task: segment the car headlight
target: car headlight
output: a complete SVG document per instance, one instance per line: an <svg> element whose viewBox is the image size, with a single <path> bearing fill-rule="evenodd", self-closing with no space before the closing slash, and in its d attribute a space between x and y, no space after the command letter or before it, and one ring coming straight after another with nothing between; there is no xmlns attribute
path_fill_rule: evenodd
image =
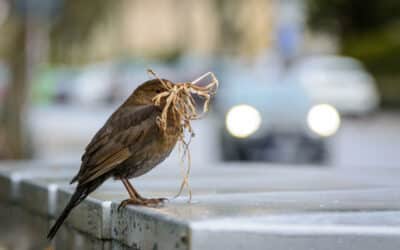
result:
<svg viewBox="0 0 400 250"><path fill-rule="evenodd" d="M238 105L233 107L227 112L226 119L226 127L228 131L232 136L240 138L245 138L249 136L258 130L261 124L262 119L259 111L255 108L249 105Z"/></svg>
<svg viewBox="0 0 400 250"><path fill-rule="evenodd" d="M335 134L339 128L341 121L340 116L337 110L333 106L326 104L320 104L311 108L308 114L307 119L308 125L312 131L321 136L327 137Z"/></svg>

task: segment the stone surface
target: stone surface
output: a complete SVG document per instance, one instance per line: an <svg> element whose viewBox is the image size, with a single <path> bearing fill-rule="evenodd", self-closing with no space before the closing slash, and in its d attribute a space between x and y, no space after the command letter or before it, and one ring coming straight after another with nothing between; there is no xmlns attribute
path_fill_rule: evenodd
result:
<svg viewBox="0 0 400 250"><path fill-rule="evenodd" d="M7 201L11 201L16 202L20 197L20 181L27 179L43 178L47 177L52 178L56 178L62 176L69 176L76 170L77 166L72 166L64 162L60 162L58 163L54 162L32 161L22 161L18 162L12 162L2 163L0 166L0 200Z"/></svg>
<svg viewBox="0 0 400 250"><path fill-rule="evenodd" d="M56 250L76 250L80 249L89 250L110 250L112 249L110 240L104 240L93 237L90 235L77 230L68 226L64 226L60 228L60 229L55 240L54 241L53 245Z"/></svg>
<svg viewBox="0 0 400 250"><path fill-rule="evenodd" d="M134 208L127 207L126 209L120 209L118 212L118 204L114 204L112 208L112 240L122 242L126 249L173 249L177 250L190 249L189 235L189 226L187 222L164 214L157 209L142 208L138 207Z"/></svg>
<svg viewBox="0 0 400 250"><path fill-rule="evenodd" d="M90 235L94 238L101 239L111 239L111 223L110 219L111 211L111 201L98 199L89 196L78 206L72 211L66 221L69 226L79 231L86 233ZM67 189L63 189L58 191L57 196L57 215L60 214L68 202L72 194L73 190L71 187Z"/></svg>
<svg viewBox="0 0 400 250"><path fill-rule="evenodd" d="M43 249L49 245L45 237L48 228L48 220L44 220L43 217L29 212L23 208L14 204L5 204L0 201L0 246L5 246L5 249L29 250L34 249Z"/></svg>
<svg viewBox="0 0 400 250"><path fill-rule="evenodd" d="M400 170L385 168L350 169L320 168L308 166L294 168L261 164L246 165L231 164L222 166L197 168L193 166L190 181L194 196L191 203L187 203L187 196L172 199L160 208L135 207L131 206L118 210L118 203L128 196L120 181L108 181L74 209L54 241L55 249L139 249L143 250L166 249L212 249L361 249L400 249ZM3 209L3 214L19 211L18 219L8 219L9 224L20 230L27 230L35 237L45 237L50 218L56 218L72 195L75 187L68 184L76 167L47 164L31 168L26 163L16 167L5 166L0 168L0 204L18 208L17 210ZM173 166L164 166L143 177L131 181L142 195L148 197L174 197L179 187L182 178ZM0 230L4 231L4 226L0 224Z"/></svg>
<svg viewBox="0 0 400 250"><path fill-rule="evenodd" d="M54 218L56 214L57 202L57 197L56 199L57 192L60 187L68 188L71 173L67 173L62 175L44 178L25 179L21 181L19 190L20 193L18 201L20 203L27 209L34 213L40 214L40 215L45 217Z"/></svg>
<svg viewBox="0 0 400 250"><path fill-rule="evenodd" d="M144 214L168 223L169 227L181 231L183 239L187 239L187 245L178 245L187 249L265 249L269 246L273 249L338 249L341 245L345 248L353 246L357 249L369 249L365 246L383 245L389 249L397 249L400 229L400 220L393 220L400 208L400 192L396 176L400 172L393 170L377 170L373 169L353 172L337 171L333 169L259 169L221 168L207 171L194 172L191 179L191 185L195 194L191 204L186 203L184 198L172 200L163 207L159 209L131 207L119 212L115 209L118 203L113 204L112 217L112 238L119 241L129 249L150 249L154 242L164 242L165 249L176 249L166 242L176 242L179 237L172 235L169 241L154 233L159 226L155 226L146 219L142 218ZM169 177L165 180L156 174L145 180L135 180L135 186L149 196L171 196L176 189L177 178ZM95 193L94 196L117 200L123 199L122 188L110 185ZM152 235L146 239L138 229L134 229L132 225L142 225L147 223L151 225L146 235Z"/></svg>

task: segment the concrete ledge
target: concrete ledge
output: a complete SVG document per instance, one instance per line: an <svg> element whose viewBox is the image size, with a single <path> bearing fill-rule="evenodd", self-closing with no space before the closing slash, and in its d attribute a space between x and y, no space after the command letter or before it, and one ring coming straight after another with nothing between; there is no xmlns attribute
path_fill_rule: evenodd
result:
<svg viewBox="0 0 400 250"><path fill-rule="evenodd" d="M19 203L23 204L24 207L34 213L40 214L42 216L50 218L54 218L56 216L57 200L57 192L60 187L67 187L69 182L70 176L55 176L51 178L26 179L21 181L20 186L20 192Z"/></svg>
<svg viewBox="0 0 400 250"><path fill-rule="evenodd" d="M48 162L36 161L22 161L24 162L7 163L3 166L2 164L0 167L0 200L7 201L18 201L20 197L20 186L21 181L25 180L29 180L37 178L44 178L48 177L50 179L54 178L58 178L62 176L69 176L77 169L68 167L62 163L57 164Z"/></svg>
<svg viewBox="0 0 400 250"><path fill-rule="evenodd" d="M114 203L112 207L112 239L121 243L120 246L124 245L133 249L162 249L171 250L190 249L190 242L189 227L188 223L163 213L160 213L158 209L138 207L128 207L119 211L118 210L118 204Z"/></svg>
<svg viewBox="0 0 400 250"><path fill-rule="evenodd" d="M58 250L72 250L85 249L102 250L111 250L112 248L110 240L104 240L93 237L89 234L79 231L71 227L68 224L62 227L61 227L54 241L54 248Z"/></svg>
<svg viewBox="0 0 400 250"><path fill-rule="evenodd" d="M111 239L111 201L103 200L96 199L92 197L87 197L82 203L73 210L67 219L66 222L69 226L77 230L88 234L95 238L100 239ZM63 189L58 191L57 198L57 215L60 214L68 202L73 193L73 189Z"/></svg>
<svg viewBox="0 0 400 250"><path fill-rule="evenodd" d="M184 249L197 250L230 249L234 250L249 249L342 249L400 249L400 169L368 169L347 171L327 168L288 168L265 165L255 168L233 167L229 165L193 169L191 180L194 196L192 203L188 204L185 197L171 200L161 208L150 208L129 206L118 211L118 203L128 196L120 182L108 181L74 209L56 237L54 245L57 250L78 249L143 249ZM19 246L14 249L43 249L46 245L45 235L52 219L58 216L70 198L75 188L68 183L78 166L55 164L42 164L25 162L14 165L10 163L0 167L0 213L7 222L0 225L0 232L16 232L6 237L15 237L15 245L22 237L27 244L26 248ZM180 177L164 167L142 178L132 181L139 192L147 197L173 197L180 184Z"/></svg>

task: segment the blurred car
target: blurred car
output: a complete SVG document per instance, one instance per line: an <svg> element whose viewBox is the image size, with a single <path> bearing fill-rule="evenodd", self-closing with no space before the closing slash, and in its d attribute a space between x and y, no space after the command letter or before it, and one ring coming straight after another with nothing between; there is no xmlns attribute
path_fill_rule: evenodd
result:
<svg viewBox="0 0 400 250"><path fill-rule="evenodd" d="M333 106L322 104L314 105L302 85L291 82L281 82L276 79L259 79L254 75L246 74L242 69L241 74L224 74L225 77L221 78L221 88L218 93L217 109L225 118L225 123L220 126L220 137L223 161L242 160L280 162L289 163L319 163L327 159L328 155L326 143L326 138L335 134L340 125L340 116Z"/></svg>
<svg viewBox="0 0 400 250"><path fill-rule="evenodd" d="M294 67L290 76L293 80L299 82L305 89L315 103L327 103L336 107L342 115L364 115L372 112L378 108L379 102L379 95L373 78L366 70L360 62L354 59L348 57L334 56L320 56L316 57L311 57L303 60Z"/></svg>

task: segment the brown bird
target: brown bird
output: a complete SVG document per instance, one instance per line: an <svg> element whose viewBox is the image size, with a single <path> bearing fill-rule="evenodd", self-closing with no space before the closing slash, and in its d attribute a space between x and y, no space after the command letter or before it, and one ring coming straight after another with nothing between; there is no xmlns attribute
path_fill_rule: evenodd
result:
<svg viewBox="0 0 400 250"><path fill-rule="evenodd" d="M75 207L106 180L111 177L121 180L129 194L130 198L123 201L120 206L124 206L128 204L141 205L157 205L163 202L165 198L147 199L141 196L130 183L128 179L143 175L164 160L171 152L182 133L182 125L181 114L167 109L168 118L165 131L160 124L160 118L167 103L167 97L156 104L154 98L167 90L165 85L176 86L172 82L165 79L154 79L141 84L129 97L111 116L87 146L83 155L80 169L77 175L72 179L71 183L78 182L77 187L69 202L47 235L47 239L52 239L73 208Z"/></svg>

